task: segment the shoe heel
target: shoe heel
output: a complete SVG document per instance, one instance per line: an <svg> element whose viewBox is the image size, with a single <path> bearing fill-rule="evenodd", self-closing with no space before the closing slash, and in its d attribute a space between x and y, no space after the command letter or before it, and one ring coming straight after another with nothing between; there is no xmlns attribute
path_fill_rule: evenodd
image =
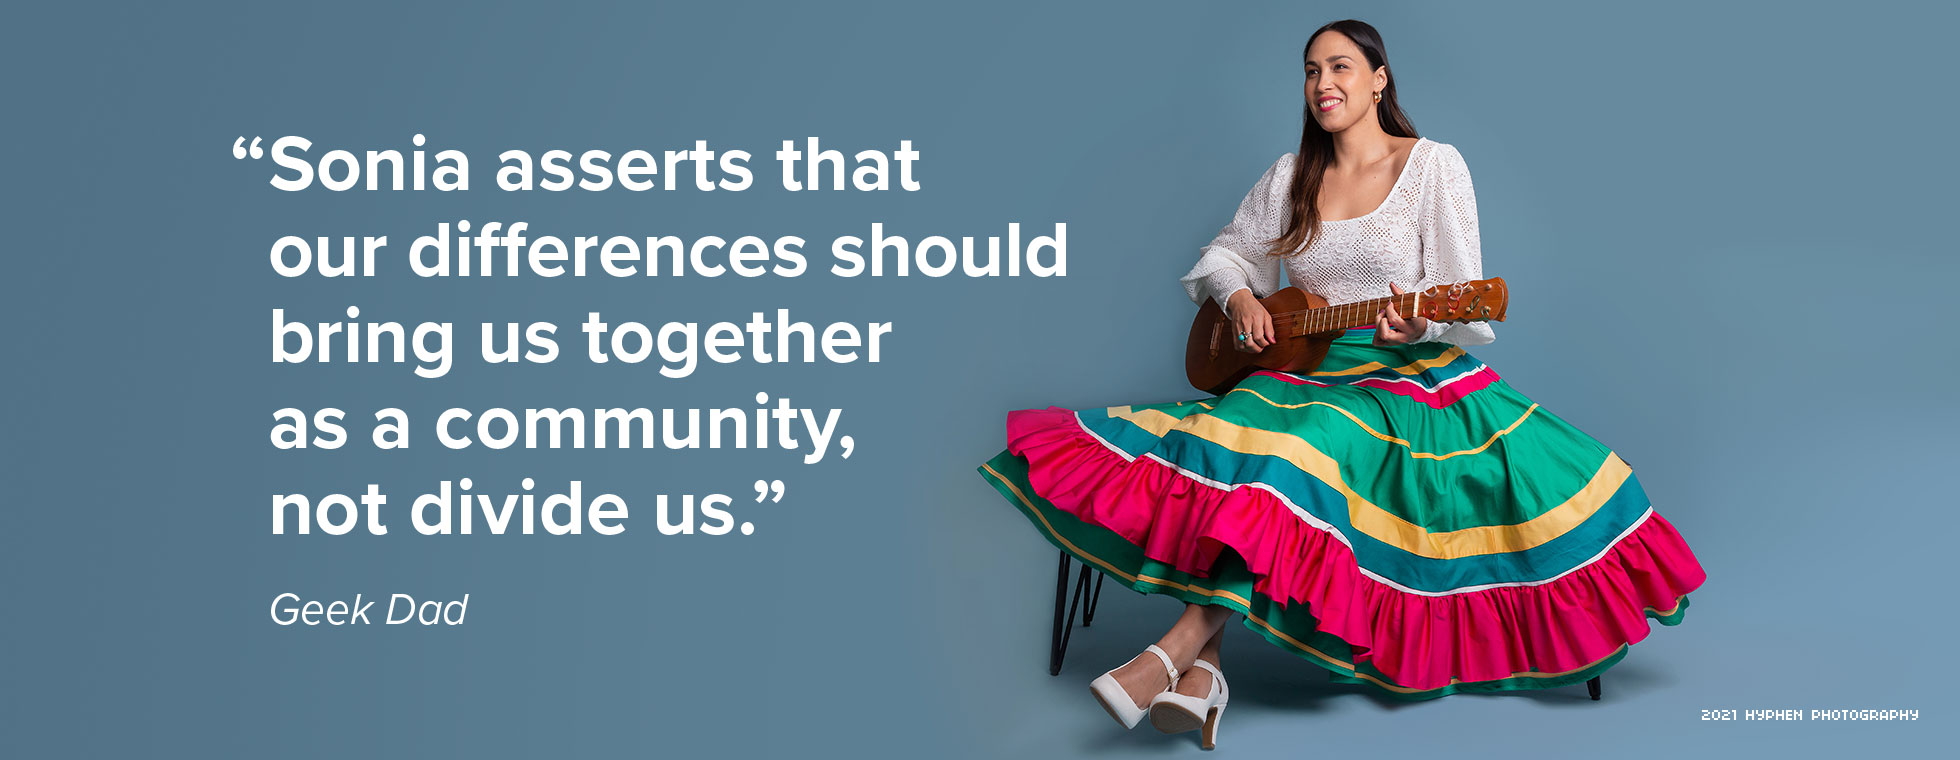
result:
<svg viewBox="0 0 1960 760"><path fill-rule="evenodd" d="M1201 731L1201 748L1205 750L1215 749L1217 728L1225 706L1219 705L1210 710Z"/></svg>

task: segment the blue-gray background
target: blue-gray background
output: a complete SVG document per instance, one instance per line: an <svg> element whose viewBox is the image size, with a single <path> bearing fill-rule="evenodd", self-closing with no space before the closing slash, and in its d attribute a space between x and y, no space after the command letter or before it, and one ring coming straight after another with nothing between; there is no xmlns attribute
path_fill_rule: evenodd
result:
<svg viewBox="0 0 1960 760"><path fill-rule="evenodd" d="M1581 689L1394 706L1339 685L1233 624L1224 661L1236 691L1221 746L1235 753L1511 756L1728 755L1747 744L1808 757L1875 748L1913 755L1952 740L1952 376L1944 286L1958 275L1946 221L1955 198L1947 13L1917 3L1759 8L1694 4L1109 4L887 2L544 7L514 4L11 8L6 15L5 358L1 756L1001 756L1194 754L1193 740L1117 730L1082 687L1159 635L1178 609L1167 599L1110 593L1057 679L1044 672L1055 552L972 471L1001 446L1006 410L1189 399L1175 352L1191 312L1175 282L1263 169L1299 137L1301 45L1320 23L1357 16L1383 31L1405 105L1422 135L1458 146L1476 178L1487 273L1507 277L1518 302L1481 356L1518 388L1638 463L1643 485L1710 572L1683 626L1658 630L1606 678L1606 701L1586 702ZM397 246L455 218L531 222L535 234L802 235L818 268L831 238L884 222L899 234L1001 235L1007 223L1068 224L1070 276L1059 279L413 279L398 262L376 280L279 279L264 254L278 235L389 234ZM844 413L857 455L808 467L781 451L448 452L421 426L410 451L277 452L266 440L277 407L406 408L422 422L446 406L747 406L757 390ZM490 181L498 150L713 146L751 150L763 171L778 140L814 135L836 148L919 148L922 193L784 193L764 173L748 193L500 193ZM398 515L388 537L269 536L268 495L382 487L402 502L441 479L468 476L503 489L525 476L620 493L640 506L623 537L417 537ZM579 360L575 324L588 309L646 322L734 319L782 306L806 321L895 321L881 365L713 365L684 380ZM569 352L554 365L489 368L467 355L440 381L387 365L273 366L265 353L271 308L326 321L352 303L377 320L556 320ZM236 136L301 134L325 148L407 150L414 132L475 159L471 193L279 193L266 185L272 164L230 159ZM466 627L275 628L265 608L283 590L315 597L472 594ZM662 538L653 527L653 495L729 492L755 536ZM1704 723L1702 708L1919 708L1920 723ZM741 501L757 477L786 481L780 506Z"/></svg>

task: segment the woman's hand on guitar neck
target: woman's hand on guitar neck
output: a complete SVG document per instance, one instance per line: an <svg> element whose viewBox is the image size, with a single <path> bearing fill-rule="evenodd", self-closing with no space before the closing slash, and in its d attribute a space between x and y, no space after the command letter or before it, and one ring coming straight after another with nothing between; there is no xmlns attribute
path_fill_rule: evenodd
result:
<svg viewBox="0 0 1960 760"><path fill-rule="evenodd" d="M1275 342L1275 334L1270 314L1249 289L1242 289L1229 296L1228 308L1235 330L1234 345L1238 350L1250 353L1258 353ZM1245 340L1238 340L1238 336L1244 336Z"/></svg>
<svg viewBox="0 0 1960 760"><path fill-rule="evenodd" d="M1375 345L1395 345L1411 343L1420 339L1427 332L1428 320L1420 316L1412 316L1406 319L1401 317L1395 307L1394 302L1389 302L1378 314L1376 325L1377 331L1374 339ZM1390 282L1391 295L1401 295L1405 292L1392 282Z"/></svg>

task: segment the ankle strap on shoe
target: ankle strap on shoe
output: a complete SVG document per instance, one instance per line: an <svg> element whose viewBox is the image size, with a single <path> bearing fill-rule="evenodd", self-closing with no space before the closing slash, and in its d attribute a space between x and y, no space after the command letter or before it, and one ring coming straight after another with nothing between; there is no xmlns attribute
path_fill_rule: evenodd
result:
<svg viewBox="0 0 1960 760"><path fill-rule="evenodd" d="M1194 659L1194 666L1201 668L1211 673L1215 679L1222 679L1223 675L1219 668L1211 663L1201 659Z"/></svg>
<svg viewBox="0 0 1960 760"><path fill-rule="evenodd" d="M1222 707L1229 694L1229 688L1219 667L1210 662L1200 659L1194 659L1194 666L1207 671L1212 675L1212 680L1210 692L1217 695L1219 700L1218 705Z"/></svg>
<svg viewBox="0 0 1960 760"><path fill-rule="evenodd" d="M1175 690L1179 679L1179 673L1171 658L1166 652L1153 643L1145 650L1156 655L1166 669L1169 679L1169 690Z"/></svg>

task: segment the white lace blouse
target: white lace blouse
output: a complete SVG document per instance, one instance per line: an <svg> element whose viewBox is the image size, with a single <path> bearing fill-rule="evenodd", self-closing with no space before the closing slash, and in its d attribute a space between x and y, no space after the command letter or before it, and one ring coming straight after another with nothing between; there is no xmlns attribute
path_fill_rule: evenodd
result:
<svg viewBox="0 0 1960 760"><path fill-rule="evenodd" d="M1471 175L1455 147L1420 137L1387 199L1374 211L1354 219L1326 221L1304 252L1289 256L1269 256L1266 249L1283 232L1290 213L1290 185L1297 160L1293 152L1280 156L1244 198L1231 221L1201 252L1201 258L1181 280L1190 299L1201 305L1208 296L1224 306L1235 291L1248 288L1261 299L1280 289L1282 263L1290 283L1335 305L1387 296L1391 280L1406 291L1482 278L1479 228ZM1418 342L1441 341L1462 345L1488 344L1496 339L1488 322L1450 323L1432 321Z"/></svg>

